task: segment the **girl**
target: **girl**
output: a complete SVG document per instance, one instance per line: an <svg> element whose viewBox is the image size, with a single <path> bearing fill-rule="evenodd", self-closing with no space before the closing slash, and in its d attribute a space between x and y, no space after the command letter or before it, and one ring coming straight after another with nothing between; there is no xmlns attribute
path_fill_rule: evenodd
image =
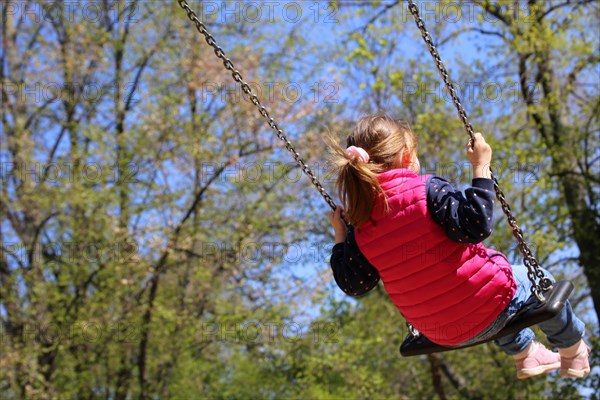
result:
<svg viewBox="0 0 600 400"><path fill-rule="evenodd" d="M336 283L346 293L352 296L362 295L375 287L381 277L388 294L406 320L430 340L439 344L449 346L486 339L498 332L529 297L531 284L524 266L511 266L503 254L485 247L481 242L491 234L493 225L494 191L489 169L492 151L480 133L475 134L475 142L467 144L467 156L473 167L472 187L466 190L464 195L444 179L434 176L419 175L420 165L417 156L417 140L407 125L382 114L362 118L347 138L347 149L342 149L333 139L329 140L338 174L337 185L344 209L339 207L328 216L335 232L335 245L332 250L331 265ZM560 375L581 378L590 371L588 357L590 350L583 340L584 324L575 316L568 301L561 313L552 319L539 324L551 344L559 348L556 354L534 339L534 333L528 328L495 341L503 350L514 357L518 379L527 378L560 368ZM341 216L343 211L352 226L348 229Z"/></svg>

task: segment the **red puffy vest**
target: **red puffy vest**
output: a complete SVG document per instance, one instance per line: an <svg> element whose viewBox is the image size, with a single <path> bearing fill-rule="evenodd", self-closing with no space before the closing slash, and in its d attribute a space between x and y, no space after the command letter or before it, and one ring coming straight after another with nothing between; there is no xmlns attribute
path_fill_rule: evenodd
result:
<svg viewBox="0 0 600 400"><path fill-rule="evenodd" d="M361 252L379 272L385 288L391 299L408 322L432 341L444 345L456 345L480 333L504 310L514 295L516 288L510 265L503 256L489 257L493 253L499 253L488 249L481 244L460 244L448 239L442 227L433 220L427 208L426 189L427 176L419 176L407 169L394 169L378 175L379 181L388 198L389 212L385 211L382 197L376 200L370 220L354 233Z"/></svg>

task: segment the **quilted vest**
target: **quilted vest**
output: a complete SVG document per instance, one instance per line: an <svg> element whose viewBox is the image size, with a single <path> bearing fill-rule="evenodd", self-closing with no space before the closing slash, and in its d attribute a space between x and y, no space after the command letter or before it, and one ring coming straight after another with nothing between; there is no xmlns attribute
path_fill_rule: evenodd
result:
<svg viewBox="0 0 600 400"><path fill-rule="evenodd" d="M408 169L395 169L379 174L378 179L387 196L389 208L386 213L382 196L377 198L369 221L355 231L356 241L361 252L378 271L388 295L406 320L433 342L447 346L459 344L483 331L506 307L515 293L516 286L510 265L503 256L491 257L500 254L479 244L465 244L454 242L448 239L442 227L433 220L427 208L426 187L428 176L419 176Z"/></svg>

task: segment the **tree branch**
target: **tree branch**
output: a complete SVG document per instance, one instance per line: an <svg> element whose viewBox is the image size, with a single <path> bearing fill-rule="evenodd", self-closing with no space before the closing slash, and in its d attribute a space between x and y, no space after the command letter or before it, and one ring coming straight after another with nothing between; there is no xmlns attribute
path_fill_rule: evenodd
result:
<svg viewBox="0 0 600 400"><path fill-rule="evenodd" d="M441 46L453 39L464 33L469 32L476 32L484 35L500 37L504 42L509 42L508 38L500 32L486 30L481 28L470 27L466 27L458 30L452 33L446 37L439 41L438 46Z"/></svg>
<svg viewBox="0 0 600 400"><path fill-rule="evenodd" d="M364 34L370 26L374 24L377 20L391 9L400 3L400 0L395 0L394 2L387 5L376 14L370 18L367 22L362 28L363 29L356 29L354 32L361 30Z"/></svg>
<svg viewBox="0 0 600 400"><path fill-rule="evenodd" d="M586 4L588 4L596 2L598 0L581 0L574 3L570 0L568 0L562 3L556 4L550 7L542 14L537 17L537 21L540 22L548 15L554 11L560 8L571 5L573 6L573 9L575 9Z"/></svg>
<svg viewBox="0 0 600 400"><path fill-rule="evenodd" d="M596 53L590 55L586 58L578 60L573 69L568 75L567 82L567 87L571 87L576 80L579 73L587 66L591 64L595 64L600 63L600 54Z"/></svg>
<svg viewBox="0 0 600 400"><path fill-rule="evenodd" d="M440 365L442 370L453 386L464 398L472 400L479 400L484 398L481 393L471 391L468 387L466 380L461 376L456 374L448 362L440 359Z"/></svg>

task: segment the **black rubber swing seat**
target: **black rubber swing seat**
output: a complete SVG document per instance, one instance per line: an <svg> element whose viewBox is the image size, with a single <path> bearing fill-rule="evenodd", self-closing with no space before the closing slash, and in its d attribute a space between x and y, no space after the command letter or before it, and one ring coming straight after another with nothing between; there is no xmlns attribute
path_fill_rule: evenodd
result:
<svg viewBox="0 0 600 400"><path fill-rule="evenodd" d="M563 308L569 296L573 289L573 285L570 281L562 280L553 285L552 288L543 293L545 301L540 303L535 294L531 296L520 310L509 321L505 327L490 339L466 345L460 345L448 347L437 344L430 341L423 335L414 336L410 333L400 347L400 351L401 355L406 357L454 350L478 345L511 334L515 333L525 328L539 323L549 319L557 315Z"/></svg>

